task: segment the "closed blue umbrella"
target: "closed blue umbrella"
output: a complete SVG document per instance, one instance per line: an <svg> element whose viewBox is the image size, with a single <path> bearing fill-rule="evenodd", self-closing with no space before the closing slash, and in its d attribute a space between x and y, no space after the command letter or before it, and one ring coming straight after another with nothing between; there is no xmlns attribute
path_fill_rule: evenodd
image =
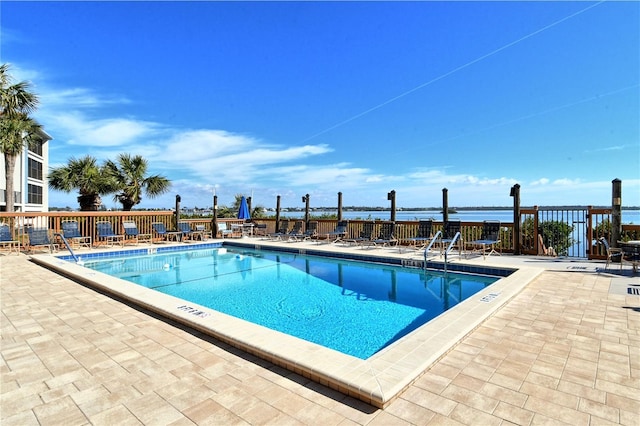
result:
<svg viewBox="0 0 640 426"><path fill-rule="evenodd" d="M243 219L245 220L250 219L250 213L249 211L247 202L245 197L243 196L242 196L238 213L238 219Z"/></svg>

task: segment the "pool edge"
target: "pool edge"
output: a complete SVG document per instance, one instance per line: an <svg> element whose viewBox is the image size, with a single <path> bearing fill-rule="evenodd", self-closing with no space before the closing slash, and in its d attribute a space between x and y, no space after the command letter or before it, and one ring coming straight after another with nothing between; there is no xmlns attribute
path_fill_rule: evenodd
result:
<svg viewBox="0 0 640 426"><path fill-rule="evenodd" d="M427 371L430 366L447 353L459 342L516 295L530 282L542 272L542 268L525 267L516 269L512 274L499 280L491 286L457 305L456 309L443 314L366 360L350 356L192 303L186 306L184 301L137 285L90 270L50 255L30 256L34 262L101 291L113 295L194 329L330 388L359 399L378 408L384 408ZM512 265L504 268L514 270Z"/></svg>

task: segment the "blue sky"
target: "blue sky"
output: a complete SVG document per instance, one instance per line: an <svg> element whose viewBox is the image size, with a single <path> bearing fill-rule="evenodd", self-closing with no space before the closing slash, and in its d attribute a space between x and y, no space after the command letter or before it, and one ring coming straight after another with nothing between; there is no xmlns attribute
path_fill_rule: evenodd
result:
<svg viewBox="0 0 640 426"><path fill-rule="evenodd" d="M510 206L510 186L520 183L522 205L611 204L611 180L623 180L623 205L640 205L640 2L39 2L1 2L1 61L11 63L15 78L32 82L42 104L34 115L54 138L50 145L50 166L65 164L70 157L90 154L102 160L124 152L146 156L152 173L163 174L173 182L171 193L155 199L145 198L139 207L173 207L175 194L181 194L183 207L210 207L215 189L220 204L230 204L235 194L253 195L254 204L275 208L276 196L282 195L282 206L303 206L301 195L310 194L311 206L334 206L341 190L344 205L388 206L387 193L396 189L398 207L440 206L443 188L448 188L450 206ZM50 192L50 206L77 206L76 194ZM108 207L119 206L108 196L103 198Z"/></svg>

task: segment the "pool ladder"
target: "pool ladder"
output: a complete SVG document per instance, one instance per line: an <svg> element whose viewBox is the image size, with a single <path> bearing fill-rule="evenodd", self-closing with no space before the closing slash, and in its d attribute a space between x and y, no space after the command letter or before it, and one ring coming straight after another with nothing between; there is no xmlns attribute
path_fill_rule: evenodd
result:
<svg viewBox="0 0 640 426"><path fill-rule="evenodd" d="M66 247L69 251L76 263L78 263L80 260L76 254L73 251L69 243L66 239L62 233L54 233L54 236L56 236L60 238Z"/></svg>
<svg viewBox="0 0 640 426"><path fill-rule="evenodd" d="M428 254L432 247L438 240L438 239L442 237L442 235L441 231L437 231L436 235L431 239L431 241L424 251L424 267L426 270L427 264L427 260Z"/></svg>
<svg viewBox="0 0 640 426"><path fill-rule="evenodd" d="M461 233L457 232L452 239L444 253L444 270L447 274L448 266L448 255L451 250L455 245L457 241L461 238ZM424 267L426 270L427 264L427 256L429 251L432 247L435 242L442 236L441 231L438 231L436 235L428 246L424 252Z"/></svg>

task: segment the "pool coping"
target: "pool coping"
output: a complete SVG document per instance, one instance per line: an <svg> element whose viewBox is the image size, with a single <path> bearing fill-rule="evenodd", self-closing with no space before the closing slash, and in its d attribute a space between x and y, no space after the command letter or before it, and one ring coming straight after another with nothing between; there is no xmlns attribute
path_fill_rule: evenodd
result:
<svg viewBox="0 0 640 426"><path fill-rule="evenodd" d="M35 255L30 258L37 263L106 293L111 294L197 330L326 386L380 408L384 408L461 340L523 289L531 281L542 272L543 268L492 265L493 268L514 270L509 276L503 278L412 332L365 360L342 353L238 318L95 271L51 255ZM321 247L288 247L275 243L250 241L229 244L237 247L274 249L331 255L335 257L364 256L370 261L394 259L392 263L407 261L406 256L383 253L363 253L339 251L333 246ZM195 244L160 248L152 247L152 250L179 250L184 247L197 248ZM209 243L198 246L213 247ZM99 251L88 256L100 255ZM457 268L465 264L457 262ZM116 253L111 250L104 255Z"/></svg>

